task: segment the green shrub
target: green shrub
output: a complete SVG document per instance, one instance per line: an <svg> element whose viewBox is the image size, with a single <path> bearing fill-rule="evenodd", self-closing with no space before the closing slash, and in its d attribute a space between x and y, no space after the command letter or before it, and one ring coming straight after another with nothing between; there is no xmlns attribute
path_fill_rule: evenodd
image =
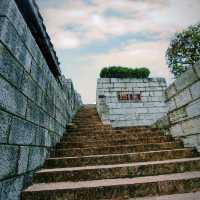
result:
<svg viewBox="0 0 200 200"><path fill-rule="evenodd" d="M130 68L118 66L113 66L111 67L106 67L101 70L100 75L101 78L148 78L150 74L150 70L147 68Z"/></svg>

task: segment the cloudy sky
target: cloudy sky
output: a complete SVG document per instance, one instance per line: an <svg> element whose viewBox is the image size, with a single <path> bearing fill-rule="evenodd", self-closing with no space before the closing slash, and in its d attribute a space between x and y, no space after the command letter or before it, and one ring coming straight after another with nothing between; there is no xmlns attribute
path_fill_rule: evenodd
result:
<svg viewBox="0 0 200 200"><path fill-rule="evenodd" d="M165 59L165 52L174 33L183 29L190 25L200 22L200 0L37 0L38 4L46 25L48 32L57 51L57 54L61 63L61 70L65 76L72 79L77 90L81 93L84 103L95 103L96 95L96 80L102 67L112 65L121 65L131 67L146 67L150 68L152 77L165 77L169 83L173 78L167 67Z"/></svg>

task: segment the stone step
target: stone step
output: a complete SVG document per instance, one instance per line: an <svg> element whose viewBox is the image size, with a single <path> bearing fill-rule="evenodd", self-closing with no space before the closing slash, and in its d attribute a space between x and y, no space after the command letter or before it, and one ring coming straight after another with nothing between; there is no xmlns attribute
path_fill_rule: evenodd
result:
<svg viewBox="0 0 200 200"><path fill-rule="evenodd" d="M133 132L137 132L150 131L154 132L155 131L160 131L159 129L155 128L145 128L139 127L141 128L137 127L139 128L125 129L112 129L110 125L105 125L101 128L97 128L100 130L108 130L106 129L120 131ZM81 130L82 131L86 130L85 131L92 129L92 128L85 127L77 128L72 128L74 127L70 128L69 126L69 130L73 130L77 131L77 129Z"/></svg>
<svg viewBox="0 0 200 200"><path fill-rule="evenodd" d="M193 171L195 172L190 172L171 174L154 176L140 177L134 178L114 179L98 180L92 181L70 182L64 182L35 184L25 190L22 194L22 200L58 200L62 199L73 200L96 200L124 198L125 199L131 198L148 196L165 195L177 193L181 193L192 192L200 191L200 171Z"/></svg>
<svg viewBox="0 0 200 200"><path fill-rule="evenodd" d="M199 200L200 198L199 199L200 195L200 192L193 192L189 193L175 194L169 195L165 195L157 196L149 197L133 198L120 198L122 197L111 199L114 200ZM105 200L111 200L109 199L102 199Z"/></svg>
<svg viewBox="0 0 200 200"><path fill-rule="evenodd" d="M151 130L139 131L127 132L118 130L106 129L105 130L101 129L94 129L96 128L90 129L81 129L77 128L75 129L67 129L67 132L70 133L74 133L83 135L86 134L94 135L95 134L103 134L114 133L112 134L119 133L123 133L136 135L149 134L155 134L153 133L161 134L161 132L159 131L149 131Z"/></svg>
<svg viewBox="0 0 200 200"><path fill-rule="evenodd" d="M148 137L144 138L132 139L126 138L128 139L124 139L118 140L120 139L106 140L91 140L89 139L85 141L77 141L70 142L72 141L62 142L57 145L57 148L76 148L93 147L104 147L110 145L117 145L140 144L157 143L168 142L172 141L172 138L170 137L164 136L161 136L157 137Z"/></svg>
<svg viewBox="0 0 200 200"><path fill-rule="evenodd" d="M111 130L100 130L95 129L88 131L89 130L84 131L80 131L68 130L66 131L63 137L73 136L71 137L78 136L92 137L95 136L105 136L109 134L113 134L122 133L121 131L116 131L118 132Z"/></svg>
<svg viewBox="0 0 200 200"><path fill-rule="evenodd" d="M87 112L83 113L80 113L76 114L74 118L72 119L74 120L87 116L89 116L89 118L97 118L100 120L98 115L96 111L96 114L95 112L91 113L85 113ZM88 119L88 118L84 118L87 119ZM83 120L84 120L84 119L83 118Z"/></svg>
<svg viewBox="0 0 200 200"><path fill-rule="evenodd" d="M100 122L100 119L97 113L93 112L94 113L88 113L84 112L86 113L80 113L82 114L78 113L73 120L77 120L82 119L83 121L86 120L91 119L89 118L93 119L94 118L99 120Z"/></svg>
<svg viewBox="0 0 200 200"><path fill-rule="evenodd" d="M149 130L153 131L157 130L161 130L159 128L155 128L150 126L134 126L132 127L124 127L114 128L114 130L130 131L134 131Z"/></svg>
<svg viewBox="0 0 200 200"><path fill-rule="evenodd" d="M79 113L75 116L74 120L79 119L83 119L81 120L87 119L91 119L89 118L93 119L91 118L96 118L100 120L98 114L95 112L90 113L88 112L87 114L87 110L85 113Z"/></svg>
<svg viewBox="0 0 200 200"><path fill-rule="evenodd" d="M72 124L76 124L75 125L83 127L92 126L92 127L96 126L99 127L97 126L104 127L110 127L111 129L111 126L110 125L106 125L106 126L102 124L102 123L98 121L94 122L95 121L90 122L92 121L86 122L73 122L72 120Z"/></svg>
<svg viewBox="0 0 200 200"><path fill-rule="evenodd" d="M72 127L74 128L70 128L67 130L76 130L74 129L79 130L85 131L83 130L90 130L88 129L93 130L95 129L100 130L108 130L106 129L111 130L113 129L109 126L105 126L101 124L98 125L98 124L91 125L93 124L82 125L76 124L76 128Z"/></svg>
<svg viewBox="0 0 200 200"><path fill-rule="evenodd" d="M92 117L96 116L94 117L99 117L98 112L96 111L83 111L81 112L76 114L75 117L76 119L77 117L86 116L88 115Z"/></svg>
<svg viewBox="0 0 200 200"><path fill-rule="evenodd" d="M60 182L69 181L81 181L94 180L105 179L126 178L130 178L142 176L148 176L175 173L179 173L191 171L196 171L200 170L200 157L197 158L192 158L180 159L160 161L137 163L122 164L97 166L81 167L67 168L45 169L41 170L37 172L34 180L35 183Z"/></svg>
<svg viewBox="0 0 200 200"><path fill-rule="evenodd" d="M82 119L74 119L73 118L72 123L83 124L88 124L86 123L93 124L91 123L104 124L102 122L98 117L94 118L95 117L92 118L88 117L90 118Z"/></svg>
<svg viewBox="0 0 200 200"><path fill-rule="evenodd" d="M148 126L132 126L128 127L117 127L114 129L119 130L132 130L130 131L135 130L148 129L154 130L159 129L159 128Z"/></svg>
<svg viewBox="0 0 200 200"><path fill-rule="evenodd" d="M81 114L83 115L78 114L72 119L75 120L83 120L83 121L91 119L99 119L97 120L101 121L98 115L96 114Z"/></svg>
<svg viewBox="0 0 200 200"><path fill-rule="evenodd" d="M101 130L95 129L87 131L89 130L71 130L67 129L66 132L68 134L78 135L85 136L83 135L87 136L86 135L92 136L96 134L96 135L101 134L116 133L122 133L122 131L115 131L111 129L112 130L103 130L99 129Z"/></svg>
<svg viewBox="0 0 200 200"><path fill-rule="evenodd" d="M72 131L68 132L66 131L63 136L63 138L69 139L72 138L72 139L74 138L81 139L79 140L88 138L89 135L89 138L95 139L102 138L107 138L107 134L109 136L116 135L120 136L120 134L123 135L122 132L107 131L105 132L96 133L91 131L92 132L84 132ZM130 135L129 133L128 135Z"/></svg>
<svg viewBox="0 0 200 200"><path fill-rule="evenodd" d="M92 127L70 127L68 128L67 129L67 130L72 131L81 131L79 132L84 131L88 131L86 132L94 131L95 128L97 131L100 131L113 130L109 127L100 127L96 128Z"/></svg>
<svg viewBox="0 0 200 200"><path fill-rule="evenodd" d="M45 163L44 168L54 168L73 167L83 166L100 165L120 164L127 163L136 162L157 161L174 159L185 158L190 158L196 156L196 152L194 152L194 150L190 148L185 148L183 149L178 149L166 150L154 151L142 152L132 153L122 154L100 155L84 156L80 157L59 157L51 158L47 159Z"/></svg>
<svg viewBox="0 0 200 200"><path fill-rule="evenodd" d="M126 132L129 133L134 133L149 132L161 132L161 130L156 128L145 128L139 127L141 128L137 128L133 129L135 128L129 129L124 129L126 128L122 129L113 129L113 130Z"/></svg>
<svg viewBox="0 0 200 200"><path fill-rule="evenodd" d="M72 121L71 123L78 125L84 125L82 126L93 125L104 125L102 123L96 120L91 120L82 122L80 121L81 122L78 121Z"/></svg>
<svg viewBox="0 0 200 200"><path fill-rule="evenodd" d="M67 131L75 132L80 131L78 132L91 131L95 130L99 131L97 130L101 131L112 130L111 127L107 127L100 125L88 125L82 126L82 125L80 126L76 124L72 124L74 125L67 127Z"/></svg>
<svg viewBox="0 0 200 200"><path fill-rule="evenodd" d="M156 143L146 144L126 145L118 145L102 147L76 148L60 149L56 149L56 151L53 151L51 155L55 157L66 156L84 156L93 155L112 154L120 154L125 153L142 152L149 151L162 150L166 150L178 148L182 148L183 146L182 142L180 142L176 141L178 142L174 142Z"/></svg>
<svg viewBox="0 0 200 200"><path fill-rule="evenodd" d="M139 198L133 198L135 199L131 198L125 200L198 200L200 199L200 192L193 192L191 193L186 193L178 194L168 195L156 196L144 198L145 197ZM117 200L123 200L125 199L114 199Z"/></svg>
<svg viewBox="0 0 200 200"><path fill-rule="evenodd" d="M78 117L73 119L72 122L75 123L88 123L95 122L102 123L98 116L91 116L93 117L89 116L81 116L83 117Z"/></svg>
<svg viewBox="0 0 200 200"><path fill-rule="evenodd" d="M110 131L100 132L96 132L92 131L94 132L68 132L63 135L63 139L73 138L77 138L78 140L87 139L88 139L88 136L91 139L96 139L96 140L100 139L113 138L119 138L117 139L123 138L146 137L159 136L163 136L163 133L159 132L160 131L152 132L146 132L136 133L132 132L128 133L129 132L115 131Z"/></svg>
<svg viewBox="0 0 200 200"><path fill-rule="evenodd" d="M90 117L88 118L83 119L79 119L75 118L77 119L74 118L72 121L72 123L83 124L85 124L90 123L88 124L94 123L103 124L101 120L97 117L91 117L93 118Z"/></svg>

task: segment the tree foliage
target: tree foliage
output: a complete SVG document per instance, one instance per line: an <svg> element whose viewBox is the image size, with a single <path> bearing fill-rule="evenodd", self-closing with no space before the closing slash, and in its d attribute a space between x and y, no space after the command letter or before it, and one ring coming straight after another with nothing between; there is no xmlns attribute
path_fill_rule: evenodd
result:
<svg viewBox="0 0 200 200"><path fill-rule="evenodd" d="M150 70L146 68L130 68L118 66L113 66L111 67L106 67L101 70L100 75L101 78L148 78L150 74Z"/></svg>
<svg viewBox="0 0 200 200"><path fill-rule="evenodd" d="M166 52L166 57L168 65L172 73L177 77L184 72L189 68L191 68L199 59L200 61L200 23L193 26L188 27L187 29L179 33L175 34L174 38L172 39L169 47Z"/></svg>

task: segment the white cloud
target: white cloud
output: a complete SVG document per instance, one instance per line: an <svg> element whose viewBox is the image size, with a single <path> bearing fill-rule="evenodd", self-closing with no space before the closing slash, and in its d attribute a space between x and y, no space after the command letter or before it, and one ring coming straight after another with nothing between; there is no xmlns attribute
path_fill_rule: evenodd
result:
<svg viewBox="0 0 200 200"><path fill-rule="evenodd" d="M49 7L42 10L48 29L54 43L57 48L73 48L90 43L91 41L105 39L109 36L118 36L126 33L141 32L157 32L163 37L171 36L175 32L183 28L200 20L200 16L199 12L200 8L200 4L199 0L150 0L152 1L146 0L141 1L139 0L95 0L93 4L86 4L80 0L73 1L69 0L64 0L59 8ZM110 9L114 10L126 16L124 17L115 16L111 17L105 17L104 12ZM82 31L79 32L68 29L66 29L67 25L72 25L79 27ZM68 37L68 39L64 39L64 46L60 41L64 38Z"/></svg>
<svg viewBox="0 0 200 200"><path fill-rule="evenodd" d="M76 48L80 46L80 42L79 38L76 37L71 33L63 31L60 31L54 35L54 41L57 41L53 43L55 43L55 47L61 49L66 49L70 48L68 49Z"/></svg>
<svg viewBox="0 0 200 200"><path fill-rule="evenodd" d="M73 78L77 88L82 94L85 102L90 103L95 101L96 78L101 68L107 65L146 66L150 68L152 72L152 76L157 76L166 77L168 81L172 81L172 76L167 68L164 55L169 43L169 39L174 33L200 21L200 0L93 0L91 4L87 4L82 0L61 0L57 1L51 0L46 0L46 4L43 0L38 0L39 4L43 5L42 13L44 17L46 26L54 45L58 50L84 48L88 44L92 44L98 41L106 40L111 36L116 37L124 35L128 33L155 33L160 36L160 40L154 42L150 41L146 41L135 42L137 38L128 44L124 43L124 47L117 47L109 52L95 54L91 51L88 55L75 54L77 62L76 66L72 65L69 60L63 58L62 68L66 76ZM104 13L115 11L120 15L106 16ZM78 72L73 70L74 68L78 68ZM70 66L69 69L63 66Z"/></svg>

